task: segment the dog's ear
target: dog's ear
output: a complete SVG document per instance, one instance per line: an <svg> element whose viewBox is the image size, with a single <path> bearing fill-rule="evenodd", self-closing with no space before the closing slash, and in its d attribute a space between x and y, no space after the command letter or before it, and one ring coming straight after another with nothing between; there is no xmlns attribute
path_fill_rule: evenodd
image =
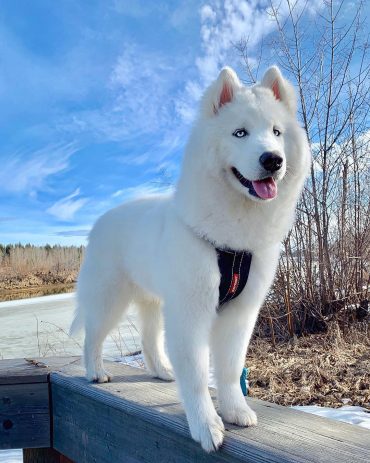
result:
<svg viewBox="0 0 370 463"><path fill-rule="evenodd" d="M229 67L224 67L221 71L217 79L207 90L204 95L202 102L202 111L208 116L213 116L218 114L220 108L233 100L235 93L242 85L233 69Z"/></svg>
<svg viewBox="0 0 370 463"><path fill-rule="evenodd" d="M260 84L262 86L271 89L273 93L275 98L280 101L288 108L289 112L295 115L297 110L297 100L294 88L288 81L283 78L281 72L277 66L272 66L266 71Z"/></svg>

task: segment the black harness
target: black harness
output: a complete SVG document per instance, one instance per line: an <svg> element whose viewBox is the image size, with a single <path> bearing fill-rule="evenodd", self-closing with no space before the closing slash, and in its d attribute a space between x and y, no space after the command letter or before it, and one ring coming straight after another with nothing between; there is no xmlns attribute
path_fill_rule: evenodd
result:
<svg viewBox="0 0 370 463"><path fill-rule="evenodd" d="M219 298L219 308L224 304L237 297L243 290L248 280L249 273L252 259L252 254L247 251L235 251L216 248L218 256L218 262L220 273Z"/></svg>

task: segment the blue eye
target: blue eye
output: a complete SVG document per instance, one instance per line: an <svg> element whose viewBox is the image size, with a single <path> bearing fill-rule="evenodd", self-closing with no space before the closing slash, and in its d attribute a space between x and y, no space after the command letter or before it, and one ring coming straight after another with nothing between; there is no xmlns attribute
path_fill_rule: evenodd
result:
<svg viewBox="0 0 370 463"><path fill-rule="evenodd" d="M278 137L279 136L281 135L281 131L276 128L274 128L273 131L274 135Z"/></svg>
<svg viewBox="0 0 370 463"><path fill-rule="evenodd" d="M242 128L243 129L238 129L234 131L233 136L234 136L238 138L242 138L248 135L248 131L247 133L246 129Z"/></svg>

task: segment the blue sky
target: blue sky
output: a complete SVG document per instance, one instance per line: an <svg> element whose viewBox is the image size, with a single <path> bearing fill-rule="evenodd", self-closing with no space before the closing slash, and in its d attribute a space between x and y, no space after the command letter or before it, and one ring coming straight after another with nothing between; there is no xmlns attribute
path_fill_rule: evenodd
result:
<svg viewBox="0 0 370 463"><path fill-rule="evenodd" d="M58 2L47 0L1 0L0 16L0 242L4 243L71 244L85 243L87 232L99 215L127 199L155 191L165 191L176 181L183 150L202 91L224 65L231 65L241 71L239 59L232 43L249 34L252 49L273 30L273 24L266 12L267 1L213 0L207 2L188 0L167 1L121 0L65 0ZM317 0L311 2L314 11L321 2Z"/></svg>

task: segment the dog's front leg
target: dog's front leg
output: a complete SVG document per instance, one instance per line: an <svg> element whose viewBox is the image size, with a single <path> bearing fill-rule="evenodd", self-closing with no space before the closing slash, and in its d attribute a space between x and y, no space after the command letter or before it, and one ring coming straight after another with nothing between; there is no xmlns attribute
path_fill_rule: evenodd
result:
<svg viewBox="0 0 370 463"><path fill-rule="evenodd" d="M227 422L242 426L249 426L257 424L257 417L255 413L248 405L242 392L240 384L240 377L245 360L246 351L255 323L258 313L258 309L246 308L243 304L242 299L231 302L223 308L220 314L214 324L211 337L211 355L217 387L217 391L220 413L223 419Z"/></svg>
<svg viewBox="0 0 370 463"><path fill-rule="evenodd" d="M216 315L214 307L208 309L204 306L182 294L179 298L173 299L173 304L165 304L165 324L168 353L175 372L175 377L185 410L191 434L194 440L198 441L207 452L215 450L222 444L224 429L223 422L216 412L209 393L208 386L209 356L209 338L212 322Z"/></svg>

